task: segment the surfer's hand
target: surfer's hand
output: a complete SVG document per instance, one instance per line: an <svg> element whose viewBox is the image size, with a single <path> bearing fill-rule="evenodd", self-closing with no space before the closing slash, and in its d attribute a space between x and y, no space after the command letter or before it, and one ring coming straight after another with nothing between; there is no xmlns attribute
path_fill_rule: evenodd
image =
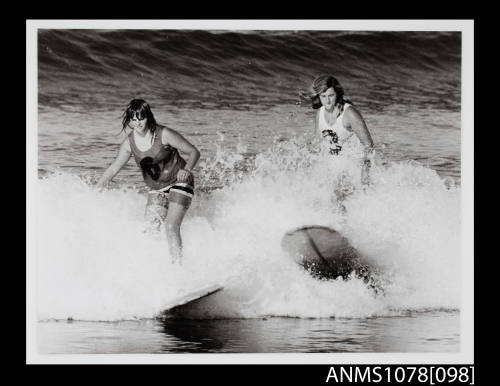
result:
<svg viewBox="0 0 500 386"><path fill-rule="evenodd" d="M366 186L368 186L370 182L369 178L369 174L370 164L371 164L369 159L365 159L361 171L361 183Z"/></svg>
<svg viewBox="0 0 500 386"><path fill-rule="evenodd" d="M191 174L191 172L187 170L183 169L180 169L177 174L177 180L181 182L186 181L188 180Z"/></svg>
<svg viewBox="0 0 500 386"><path fill-rule="evenodd" d="M96 184L92 186L93 190L98 190L96 191L101 192L105 189L105 185L108 185L106 184L101 180L96 183Z"/></svg>

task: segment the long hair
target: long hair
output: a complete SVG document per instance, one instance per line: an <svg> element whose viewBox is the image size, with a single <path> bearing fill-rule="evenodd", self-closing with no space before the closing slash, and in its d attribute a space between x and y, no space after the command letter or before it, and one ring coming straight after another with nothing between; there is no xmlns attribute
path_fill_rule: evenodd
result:
<svg viewBox="0 0 500 386"><path fill-rule="evenodd" d="M350 101L344 99L344 89L338 80L334 76L325 74L319 76L315 78L310 88L312 108L317 109L322 106L319 95L324 92L331 87L332 87L337 95L337 103L342 107L346 102L351 103Z"/></svg>
<svg viewBox="0 0 500 386"><path fill-rule="evenodd" d="M124 131L133 117L137 117L138 119L142 119L146 118L146 128L152 133L156 132L157 125L156 121L149 105L145 100L141 99L132 99L127 106L127 107L122 116L122 131Z"/></svg>

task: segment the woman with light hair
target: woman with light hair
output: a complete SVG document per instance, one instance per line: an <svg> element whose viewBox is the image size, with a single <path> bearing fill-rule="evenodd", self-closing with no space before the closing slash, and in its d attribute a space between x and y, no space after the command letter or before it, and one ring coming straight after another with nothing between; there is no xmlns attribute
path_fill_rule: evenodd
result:
<svg viewBox="0 0 500 386"><path fill-rule="evenodd" d="M342 152L342 145L355 134L364 148L364 153L361 179L364 184L368 184L368 171L370 167L370 160L369 155L372 153L374 144L363 117L350 101L344 99L344 89L336 78L331 75L321 75L313 80L311 87L311 100L313 109L318 109L315 121L315 129L327 142L331 154L338 155Z"/></svg>

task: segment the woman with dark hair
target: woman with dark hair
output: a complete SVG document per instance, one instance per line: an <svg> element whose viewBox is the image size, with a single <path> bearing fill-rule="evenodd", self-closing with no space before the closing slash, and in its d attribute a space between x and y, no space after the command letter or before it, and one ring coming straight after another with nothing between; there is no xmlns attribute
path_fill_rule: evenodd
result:
<svg viewBox="0 0 500 386"><path fill-rule="evenodd" d="M182 258L182 240L180 234L180 226L185 214L191 203L194 192L194 182L192 171L201 156L197 148L176 131L157 123L148 103L141 99L133 99L128 105L123 115L122 126L123 132L127 127L133 130L122 143L115 161L107 168L95 187L101 189L108 184L127 162L132 154L141 171L146 185L151 189L149 193L146 208L146 218L155 229L159 230L160 226L165 223L170 253L172 260L180 263ZM185 161L179 153L179 149L189 157Z"/></svg>
<svg viewBox="0 0 500 386"><path fill-rule="evenodd" d="M369 156L373 149L373 141L363 118L358 110L353 106L352 102L344 99L344 89L336 78L330 75L321 75L313 80L311 87L311 100L313 109L318 109L315 121L315 128L319 133L327 142L331 154L338 155L342 150L342 145L348 141L354 134L357 137L364 148L364 154L362 170L362 183L368 183L368 172L370 165L370 161Z"/></svg>

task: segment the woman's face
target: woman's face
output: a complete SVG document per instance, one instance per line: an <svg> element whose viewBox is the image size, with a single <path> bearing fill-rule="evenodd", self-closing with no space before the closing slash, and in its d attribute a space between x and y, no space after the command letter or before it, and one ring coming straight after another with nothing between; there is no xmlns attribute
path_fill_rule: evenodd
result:
<svg viewBox="0 0 500 386"><path fill-rule="evenodd" d="M142 133L143 132L145 131L146 125L146 117L145 117L141 119L139 115L138 117L138 114L135 114L130 120L129 122L129 126L134 130L136 130Z"/></svg>
<svg viewBox="0 0 500 386"><path fill-rule="evenodd" d="M320 100L323 106L325 106L325 109L329 110L333 109L333 108L337 102L337 95L333 87L331 87L319 94Z"/></svg>

